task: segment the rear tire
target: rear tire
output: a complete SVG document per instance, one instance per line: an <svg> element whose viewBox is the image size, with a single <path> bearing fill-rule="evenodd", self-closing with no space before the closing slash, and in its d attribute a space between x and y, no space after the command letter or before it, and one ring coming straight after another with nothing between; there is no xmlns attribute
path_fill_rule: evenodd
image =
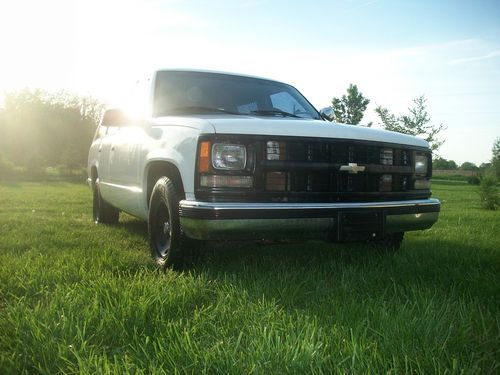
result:
<svg viewBox="0 0 500 375"><path fill-rule="evenodd" d="M180 198L174 183L167 177L161 177L156 183L152 191L149 208L148 228L149 232L151 253L153 258L158 265L164 268L173 267L177 268L189 265L196 260L200 244L200 241L191 240L185 237L181 229L179 214L179 202Z"/></svg>
<svg viewBox="0 0 500 375"><path fill-rule="evenodd" d="M119 217L119 210L112 206L103 199L100 192L99 183L99 179L97 179L94 184L93 193L93 220L95 224L103 223L106 224L114 224L118 223Z"/></svg>

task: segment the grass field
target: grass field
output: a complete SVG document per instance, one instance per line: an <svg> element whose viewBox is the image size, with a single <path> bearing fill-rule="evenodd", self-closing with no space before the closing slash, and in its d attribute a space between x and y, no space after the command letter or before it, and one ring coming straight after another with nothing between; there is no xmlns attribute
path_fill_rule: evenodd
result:
<svg viewBox="0 0 500 375"><path fill-rule="evenodd" d="M123 214L119 226L93 226L90 215L91 195L86 186L74 184L0 184L0 374L35 373L196 373L270 374L289 373L450 373L500 373L500 213L480 210L474 186L449 183L434 184L434 195L443 201L440 221L431 230L407 234L401 251L394 255L377 255L371 248L361 245L331 245L318 242L264 246L257 244L221 244L209 246L199 262L191 271L181 273L157 271L149 257L145 223Z"/></svg>

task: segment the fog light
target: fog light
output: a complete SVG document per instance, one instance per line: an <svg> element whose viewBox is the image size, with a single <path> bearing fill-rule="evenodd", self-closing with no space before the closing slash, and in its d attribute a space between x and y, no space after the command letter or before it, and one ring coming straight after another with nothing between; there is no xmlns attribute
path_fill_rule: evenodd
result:
<svg viewBox="0 0 500 375"><path fill-rule="evenodd" d="M393 150L391 149L381 149L380 152L380 163L383 165L393 165Z"/></svg>
<svg viewBox="0 0 500 375"><path fill-rule="evenodd" d="M222 187L247 188L251 188L253 185L253 176L234 176L212 175L206 175L200 177L200 185L203 187L217 188Z"/></svg>
<svg viewBox="0 0 500 375"><path fill-rule="evenodd" d="M383 192L387 192L392 191L392 175L388 174L385 174L381 176L379 182L379 191Z"/></svg>
<svg viewBox="0 0 500 375"><path fill-rule="evenodd" d="M414 188L418 190L429 189L431 188L431 181L428 179L417 179L419 180L415 180L414 187Z"/></svg>
<svg viewBox="0 0 500 375"><path fill-rule="evenodd" d="M267 172L266 177L266 190L271 191L285 191L286 189L286 185L287 177L285 172Z"/></svg>
<svg viewBox="0 0 500 375"><path fill-rule="evenodd" d="M267 150L267 160L285 160L286 148L285 143L281 142L273 141L268 141L266 145Z"/></svg>

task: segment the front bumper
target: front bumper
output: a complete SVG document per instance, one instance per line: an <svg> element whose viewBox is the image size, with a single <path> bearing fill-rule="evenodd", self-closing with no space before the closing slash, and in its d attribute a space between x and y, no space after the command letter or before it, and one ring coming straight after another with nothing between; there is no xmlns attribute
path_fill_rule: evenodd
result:
<svg viewBox="0 0 500 375"><path fill-rule="evenodd" d="M182 200L179 204L181 225L184 232L190 238L202 240L217 240L232 239L243 240L299 238L304 239L323 239L342 241L377 238L389 233L428 229L437 221L440 209L440 202L436 199L423 199L421 200L357 203L218 203Z"/></svg>

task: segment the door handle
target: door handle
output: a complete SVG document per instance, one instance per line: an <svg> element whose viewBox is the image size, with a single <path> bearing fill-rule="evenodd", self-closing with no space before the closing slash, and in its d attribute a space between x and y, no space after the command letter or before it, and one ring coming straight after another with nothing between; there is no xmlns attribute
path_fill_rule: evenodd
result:
<svg viewBox="0 0 500 375"><path fill-rule="evenodd" d="M101 153L102 149L102 145L98 148L98 152Z"/></svg>
<svg viewBox="0 0 500 375"><path fill-rule="evenodd" d="M115 150L115 146L112 146L111 149L111 151L114 151Z"/></svg>

